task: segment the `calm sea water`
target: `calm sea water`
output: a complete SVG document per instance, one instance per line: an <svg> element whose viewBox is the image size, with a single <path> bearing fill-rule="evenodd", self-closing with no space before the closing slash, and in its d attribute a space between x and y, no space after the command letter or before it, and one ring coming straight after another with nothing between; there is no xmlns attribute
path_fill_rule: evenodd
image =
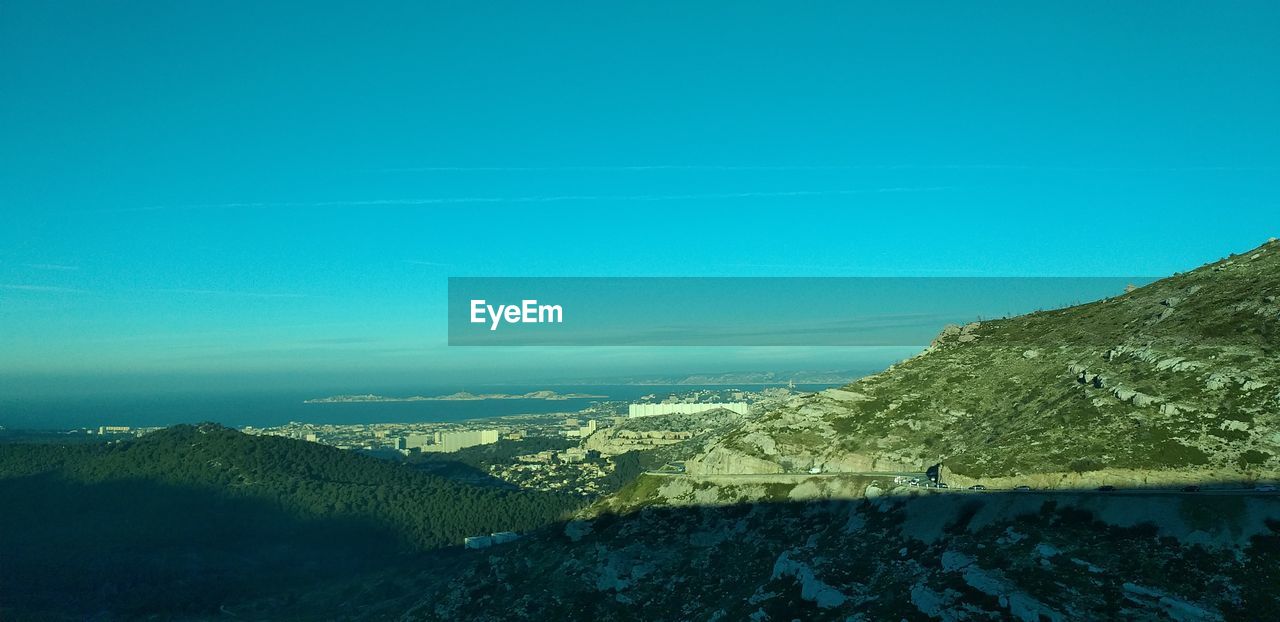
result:
<svg viewBox="0 0 1280 622"><path fill-rule="evenodd" d="M575 412L598 400L632 401L649 394L666 395L704 389L730 389L759 390L767 385L701 386L692 385L526 386L505 385L416 389L379 393L387 396L442 395L464 390L476 393L497 393L518 394L547 389L562 393L578 393L609 396L601 399L539 400L520 399L502 400L303 404L304 400L332 395L327 393L220 393L152 396L145 395L90 398L7 400L0 403L0 425L16 429L63 429L112 425L144 427L211 421L234 427L250 425L264 428L294 421L324 424L443 422L519 414ZM796 390L817 391L829 385L796 385Z"/></svg>

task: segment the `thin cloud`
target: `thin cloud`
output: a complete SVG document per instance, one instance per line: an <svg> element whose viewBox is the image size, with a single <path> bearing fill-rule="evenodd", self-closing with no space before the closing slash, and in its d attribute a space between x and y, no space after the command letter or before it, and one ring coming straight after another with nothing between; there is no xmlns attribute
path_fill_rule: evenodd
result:
<svg viewBox="0 0 1280 622"><path fill-rule="evenodd" d="M28 263L23 265L26 267L39 270L56 271L71 271L80 270L79 266L74 265L47 263Z"/></svg>
<svg viewBox="0 0 1280 622"><path fill-rule="evenodd" d="M723 268L773 269L784 270L838 272L863 272L867 271L867 266L844 265L766 263L726 263L719 266ZM989 271L981 269L969 268L925 267L914 269L903 269L879 267L874 270L874 274L861 274L862 277L876 278L886 274L916 276L929 276L933 273L956 275L988 275Z"/></svg>
<svg viewBox="0 0 1280 622"><path fill-rule="evenodd" d="M1210 172L1219 171L1268 172L1280 170L1280 166L1197 165L1164 167L1126 166L1075 166L1008 164L979 164L859 164L837 165L712 165L696 164L688 165L670 164L648 165L564 166L425 166L376 169L378 172L395 173L430 172L630 172L663 171L852 171L858 170L875 171L908 170L1004 170L1027 171L1039 170L1065 172Z"/></svg>
<svg viewBox="0 0 1280 622"><path fill-rule="evenodd" d="M888 193L929 192L952 190L951 186L931 186L927 187L893 187L852 190L759 191L726 193L642 195L564 195L501 197L448 197L307 202L245 202L167 206L155 206L109 210L102 212L133 212L167 210L306 208L424 206L470 204L516 204L595 201L657 202L662 201L720 199L805 197L854 195Z"/></svg>
<svg viewBox="0 0 1280 622"><path fill-rule="evenodd" d="M258 292L219 290L193 289L175 288L177 289L163 289L151 290L156 292L165 293L190 295L209 296L244 297L257 298L306 298L313 297L307 294Z"/></svg>
<svg viewBox="0 0 1280 622"><path fill-rule="evenodd" d="M85 293L85 290L74 288L56 286L17 284L0 284L0 289L35 292L58 293Z"/></svg>
<svg viewBox="0 0 1280 622"><path fill-rule="evenodd" d="M377 169L381 172L397 173L402 172L586 172L679 170L696 171L791 171L822 170L848 170L866 168L890 168L883 166L811 165L773 165L749 166L727 165L632 165L592 166L480 166L476 167L458 166L430 166Z"/></svg>

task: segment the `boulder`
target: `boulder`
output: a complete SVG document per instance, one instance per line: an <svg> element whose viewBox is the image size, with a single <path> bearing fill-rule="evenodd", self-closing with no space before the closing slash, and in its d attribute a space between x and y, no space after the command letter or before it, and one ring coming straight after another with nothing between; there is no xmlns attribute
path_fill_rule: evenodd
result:
<svg viewBox="0 0 1280 622"><path fill-rule="evenodd" d="M784 577L790 576L798 583L801 589L801 598L811 602L823 609L829 609L841 606L847 601L848 597L833 587L818 579L812 567L802 562L791 558L788 551L784 551L776 560L772 572L771 579L775 580Z"/></svg>

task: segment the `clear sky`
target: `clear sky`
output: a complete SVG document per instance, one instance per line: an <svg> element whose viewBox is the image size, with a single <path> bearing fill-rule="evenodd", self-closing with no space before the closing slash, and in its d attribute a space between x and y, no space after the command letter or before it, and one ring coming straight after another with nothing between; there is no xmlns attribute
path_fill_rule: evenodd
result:
<svg viewBox="0 0 1280 622"><path fill-rule="evenodd" d="M448 349L443 325L446 276L1091 275L1169 275L1280 236L1280 4L1273 2L711 2L579 3L533 2L3 2L0 9L0 374L11 391L34 375L106 379L130 374L444 378L497 380L557 373L841 367L845 354L828 350L530 350Z"/></svg>

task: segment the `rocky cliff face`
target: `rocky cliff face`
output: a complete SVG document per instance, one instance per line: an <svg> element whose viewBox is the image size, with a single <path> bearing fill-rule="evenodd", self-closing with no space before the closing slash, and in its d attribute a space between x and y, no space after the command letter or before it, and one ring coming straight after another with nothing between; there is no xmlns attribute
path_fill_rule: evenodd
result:
<svg viewBox="0 0 1280 622"><path fill-rule="evenodd" d="M1055 473L1060 483L1106 481L1133 471L1178 471L1182 480L1253 479L1280 473L1280 243L1270 242L1258 248L1108 299L1074 307L945 329L924 353L840 390L800 397L724 435L706 457L718 465L737 463L752 472L779 470L873 471L914 470L939 461L969 480Z"/></svg>

